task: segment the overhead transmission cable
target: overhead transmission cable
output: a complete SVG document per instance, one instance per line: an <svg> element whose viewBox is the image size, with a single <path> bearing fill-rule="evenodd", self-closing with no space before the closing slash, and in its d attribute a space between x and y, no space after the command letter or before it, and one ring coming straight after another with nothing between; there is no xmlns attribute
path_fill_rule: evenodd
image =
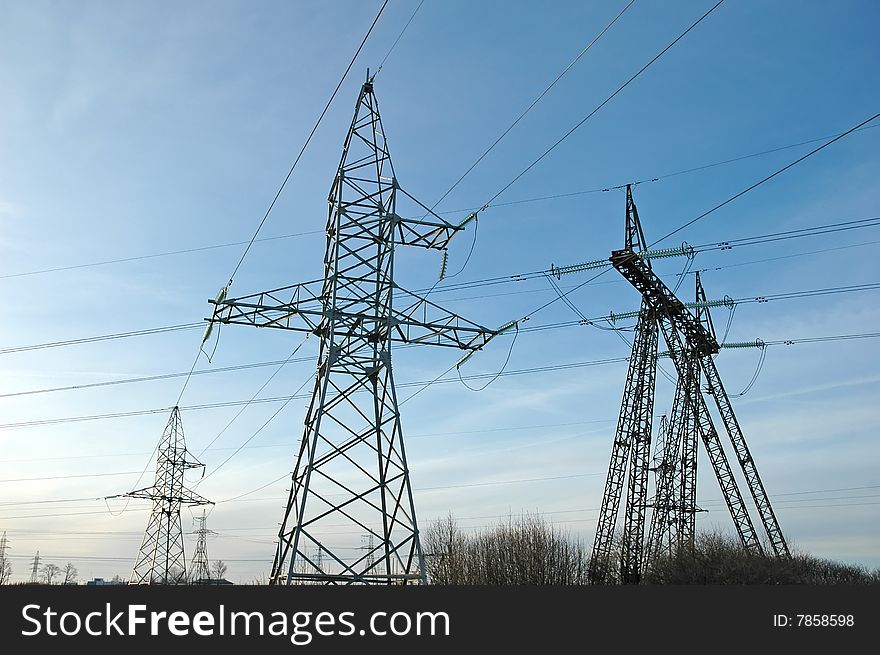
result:
<svg viewBox="0 0 880 655"><path fill-rule="evenodd" d="M421 0L414 10L385 55L381 61L373 77L374 78L381 72L386 62L400 41L424 3L425 0Z"/></svg>
<svg viewBox="0 0 880 655"><path fill-rule="evenodd" d="M763 303L771 301L804 298L835 294L875 290L880 289L880 283L865 284L797 291L737 298L710 302L712 306L727 305L733 312L739 304ZM49 393L72 391L177 378L185 376L187 372L170 373L58 387L41 388L0 394L0 399L4 398ZM620 313L611 312L605 316L587 317L574 305L569 305L578 317L578 321L564 321L539 325L521 327L517 330L526 333L559 329L581 325L587 325L604 330L620 332L631 330L627 327L605 327L601 322L612 322L625 318L630 318L634 312ZM252 397L251 403L260 402L258 396L284 365L295 362L300 363L314 360L310 357L293 357L303 345L302 341L287 359L241 364L196 371L193 375L203 375L224 373L273 366L279 367ZM219 437L239 417L239 412L217 437ZM554 283L557 296L564 294L563 289ZM166 411L171 408L159 408L156 412ZM729 326L725 331L724 342L729 331ZM409 348L406 343L398 348ZM215 442L211 441L202 452ZM240 405L246 405L248 401L243 401Z"/></svg>
<svg viewBox="0 0 880 655"><path fill-rule="evenodd" d="M629 78L555 142L505 185L477 210L477 214L492 206L493 202L505 192L589 120L652 65L695 28L721 5L724 0L719 1L695 21L683 32Z"/></svg>
<svg viewBox="0 0 880 655"><path fill-rule="evenodd" d="M516 126L544 97L581 59L611 28L636 1L630 0L623 8L595 37L586 44L573 60L566 65L556 76L494 141L489 147L482 152L479 156L465 171L430 208L431 213L451 193Z"/></svg>
<svg viewBox="0 0 880 655"><path fill-rule="evenodd" d="M719 1L695 21L662 50L577 123L518 174L485 202L480 208L470 214L468 219L477 220L479 214L491 206L493 202L546 157L599 111L677 43L682 39L722 4L724 0ZM524 316L522 320L528 319L533 314L566 297L572 292L570 291L560 296L558 296L533 312ZM573 291L586 285L604 274L609 269L605 269L571 291Z"/></svg>
<svg viewBox="0 0 880 655"><path fill-rule="evenodd" d="M740 197L779 175L855 131L880 117L880 113L877 113L853 127L782 167L703 213L688 221L651 243L648 247L650 248L701 220Z"/></svg>
<svg viewBox="0 0 880 655"><path fill-rule="evenodd" d="M323 109L277 191L249 242L248 242L229 279L228 286L232 285L235 276L260 233L277 201L282 193L314 135L340 89L388 3L388 0L384 1L354 54L350 60L343 74Z"/></svg>
<svg viewBox="0 0 880 655"><path fill-rule="evenodd" d="M24 428L159 414L169 411L168 406L150 409L102 414L64 417L0 424L0 430L20 429ZM721 344L722 348L738 349L780 345L788 346L803 343L816 343L848 340L880 338L880 332L824 336L801 339L787 339L771 341L756 341ZM628 361L628 357L616 357L600 360L594 360L526 368L502 372L504 377L582 368ZM180 410L193 411L210 410L256 403L260 404L284 402L293 398L289 395L257 399L240 400L201 404L181 407ZM417 391L400 403L406 402L428 387L438 383L450 382L459 382L457 377L443 378L455 369L455 364L440 375L430 381L409 382L398 384L399 388L418 387ZM465 375L464 380L485 380L497 375L496 373ZM551 329L579 324L566 323L546 326ZM536 331L536 328L521 328L519 332ZM307 394L298 394L296 398L305 399L311 397ZM762 302L764 301L750 298L747 302Z"/></svg>
<svg viewBox="0 0 880 655"><path fill-rule="evenodd" d="M585 190L534 197L502 202L493 203L493 207L497 207L545 201L568 197L612 191L625 188L626 184L641 185L662 181L669 178L701 171L809 144L833 138L843 133L836 133L723 160L697 166L653 177L647 177L634 181ZM246 245L248 241L217 244L97 261L0 275L0 280L9 279L130 262ZM255 243L266 242L320 234L325 234L324 229L257 238ZM435 212L439 214L454 214L478 210L479 206ZM876 128L880 125L868 125L853 132L860 132Z"/></svg>

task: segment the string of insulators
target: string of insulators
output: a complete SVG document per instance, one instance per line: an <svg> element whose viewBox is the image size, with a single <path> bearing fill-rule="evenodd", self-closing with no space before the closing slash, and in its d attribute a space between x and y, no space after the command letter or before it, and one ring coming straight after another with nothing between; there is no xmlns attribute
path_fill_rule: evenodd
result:
<svg viewBox="0 0 880 655"><path fill-rule="evenodd" d="M755 339L757 340L742 342L733 342L720 344L720 347L724 349L758 348L762 349L766 348L766 343L760 339Z"/></svg>
<svg viewBox="0 0 880 655"><path fill-rule="evenodd" d="M216 297L214 301L215 308L226 299L228 291L228 286L224 286L219 292ZM213 320L208 323L203 336L202 345L204 345L208 340L213 330L214 324Z"/></svg>
<svg viewBox="0 0 880 655"><path fill-rule="evenodd" d="M440 271L439 276L439 280L442 281L446 277L448 262L449 255L447 250L443 250L442 255Z"/></svg>
<svg viewBox="0 0 880 655"><path fill-rule="evenodd" d="M724 296L726 298L706 301L682 303L687 309L706 309L716 307L725 307L732 308L736 303L729 296ZM640 315L640 310L618 313L611 312L607 318L612 324L619 320L636 318Z"/></svg>
<svg viewBox="0 0 880 655"><path fill-rule="evenodd" d="M651 260L685 256L686 257L692 257L695 251L692 246L683 243L680 247L668 248L660 249L637 254L640 258ZM552 268L551 273L558 278L564 275L609 267L611 262L607 259L600 259L587 262L565 266Z"/></svg>
<svg viewBox="0 0 880 655"><path fill-rule="evenodd" d="M720 349L743 349L756 348L762 350L767 347L766 343L760 339L756 339L752 341L734 342L720 344ZM671 353L667 350L658 353L658 358L669 358Z"/></svg>
<svg viewBox="0 0 880 655"><path fill-rule="evenodd" d="M512 320L498 328L494 333L489 336L484 344L484 346L495 337L518 326L518 320ZM455 364L457 370L468 361L478 350L471 350Z"/></svg>
<svg viewBox="0 0 880 655"><path fill-rule="evenodd" d="M466 227L469 223L477 219L477 212L472 212L465 217L465 218L458 226L459 229Z"/></svg>

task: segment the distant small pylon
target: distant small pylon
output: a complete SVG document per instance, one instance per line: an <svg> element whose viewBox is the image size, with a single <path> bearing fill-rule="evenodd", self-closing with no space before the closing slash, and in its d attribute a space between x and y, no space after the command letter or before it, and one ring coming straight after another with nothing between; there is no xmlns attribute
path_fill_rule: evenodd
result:
<svg viewBox="0 0 880 655"><path fill-rule="evenodd" d="M32 563L32 568L31 575L29 581L30 583L35 584L38 582L38 577L40 561L40 555L39 550L36 553Z"/></svg>
<svg viewBox="0 0 880 655"><path fill-rule="evenodd" d="M194 506L214 504L184 486L184 473L187 469L200 468L205 466L192 458L186 447L179 407L174 406L158 448L154 485L130 492L122 496L152 500L153 505L150 517L138 555L128 584L186 584L186 566L180 512L182 506Z"/></svg>
<svg viewBox="0 0 880 655"><path fill-rule="evenodd" d="M202 516L195 519L198 524L199 528L191 533L198 536L196 548L191 563L191 567L189 577L190 584L208 584L211 578L209 562L207 550L207 535L217 533L206 528L207 515L204 509Z"/></svg>
<svg viewBox="0 0 880 655"><path fill-rule="evenodd" d="M8 561L6 556L6 552L9 548L8 544L6 531L4 531L0 540L0 585L8 583L11 572L11 566Z"/></svg>

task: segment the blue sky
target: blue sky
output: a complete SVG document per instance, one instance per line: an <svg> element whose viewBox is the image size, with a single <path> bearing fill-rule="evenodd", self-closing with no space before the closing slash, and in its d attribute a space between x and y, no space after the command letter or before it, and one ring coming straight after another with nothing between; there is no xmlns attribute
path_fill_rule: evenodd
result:
<svg viewBox="0 0 880 655"><path fill-rule="evenodd" d="M0 6L0 255L0 275L248 240L378 8L379 2L89 3L17 2ZM844 131L877 112L875 2L728 1L498 199L498 203L614 186ZM451 511L469 528L510 512L536 511L591 543L626 367L618 363L501 378L478 394L454 382L435 385L404 406L403 420L420 524ZM375 82L396 174L407 191L431 205L626 3L617 2L477 2L426 0ZM771 347L756 385L734 404L784 531L796 548L828 557L880 567L877 484L878 346L876 339ZM127 575L146 520L144 504L113 516L102 501L20 503L98 497L131 490L168 418L160 414L2 430L0 531L7 530L17 578L37 548L48 562L76 562L83 576ZM112 265L0 279L2 348L200 321L242 252L239 246ZM478 208L714 3L639 0L439 207L454 219ZM234 281L234 296L320 277L327 197L358 88L369 65L374 71L418 3L392 0L265 226L262 235L311 234L257 243ZM707 243L877 215L880 129L851 135L677 235L668 245ZM624 194L611 191L492 207L483 212L473 256L455 283L601 258L622 244ZM693 267L711 269L703 277L708 296L741 298L878 281L877 227L700 254ZM193 330L1 355L0 394L188 370L202 335ZM655 239L810 150L813 144L638 186L634 192L649 241ZM874 291L738 306L728 340L788 339L874 331L880 316ZM212 510L210 555L228 560L230 579L248 581L269 567L285 481ZM170 407L180 391L180 379L0 399L4 423ZM250 491L290 471L307 400L296 400L198 490L216 501ZM194 377L181 404L189 447L199 454L239 409L187 410L187 406L249 399L275 369L267 367ZM508 370L627 356L628 349L613 332L579 327L519 336ZM432 294L433 300L490 327L524 315L554 297L546 281L538 280ZM297 334L224 327L212 367L284 359L301 340ZM612 271L570 297L588 317L636 308L638 295ZM202 457L209 473L276 411L277 403L251 405ZM433 379L459 357L446 349L398 349L394 369L399 384ZM432 285L440 268L437 252L400 252L398 282L411 290ZM707 461L700 455L700 526L732 529ZM756 350L722 352L717 364L731 393L741 390L755 373ZM314 363L289 363L266 388L264 396L289 395L310 377ZM467 364L465 374L493 373L502 365L510 342L500 340ZM459 270L471 245L471 233L458 237L450 248L450 271ZM559 302L532 318L532 324L572 320L572 311ZM672 385L660 377L656 414L667 411ZM669 259L655 268L672 282L684 262ZM561 279L563 288L585 281L583 273ZM718 309L715 324L725 326L728 310ZM315 355L311 339L298 355Z"/></svg>

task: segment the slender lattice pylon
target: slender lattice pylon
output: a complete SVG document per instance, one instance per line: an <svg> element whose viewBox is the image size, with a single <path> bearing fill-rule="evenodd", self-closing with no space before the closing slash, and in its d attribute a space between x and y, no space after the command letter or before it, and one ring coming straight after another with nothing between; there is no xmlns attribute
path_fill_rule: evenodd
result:
<svg viewBox="0 0 880 655"><path fill-rule="evenodd" d="M32 561L32 565L31 574L29 580L30 584L36 584L38 581L38 576L40 568L40 554L38 549Z"/></svg>
<svg viewBox="0 0 880 655"><path fill-rule="evenodd" d="M0 537L0 585L6 584L11 576L11 565L8 560L6 553L9 548L6 531L4 531Z"/></svg>
<svg viewBox="0 0 880 655"><path fill-rule="evenodd" d="M212 321L303 331L317 335L320 340L316 379L294 470L270 579L271 584L325 583L330 584L387 584L426 583L426 576L392 370L391 342L448 346L472 352L481 348L498 332L472 323L400 287L394 280L394 248L402 245L444 250L449 241L473 216L454 226L436 215L401 188L396 179L372 83L369 79L361 88L335 180L330 191L323 279L250 296L216 300ZM344 541L346 533L371 535L373 546L363 549ZM313 553L324 553L319 561Z"/></svg>
<svg viewBox="0 0 880 655"><path fill-rule="evenodd" d="M638 317L627 376L595 538L589 566L589 577L593 583L605 582L612 578L615 566L614 541L620 503L624 485L628 480L626 507L619 557L620 575L623 582L637 582L642 560L642 537L645 519L657 359L658 327L656 312L647 301L643 301ZM643 252L646 244L632 197L627 195L626 245L631 250Z"/></svg>
<svg viewBox="0 0 880 655"><path fill-rule="evenodd" d="M140 549L129 580L129 584L183 584L186 579L186 565L180 513L182 507L207 505L212 503L185 487L184 474L186 470L203 467L201 463L191 458L186 448L179 407L174 406L157 451L155 481L152 486L127 493L124 497L152 500L152 509Z"/></svg>
<svg viewBox="0 0 880 655"><path fill-rule="evenodd" d="M190 584L210 584L211 580L210 566L207 549L207 535L216 533L206 527L207 517L206 513L203 509L202 515L195 520L198 524L198 528L190 534L197 534L197 542L194 554L191 561L189 576Z"/></svg>

